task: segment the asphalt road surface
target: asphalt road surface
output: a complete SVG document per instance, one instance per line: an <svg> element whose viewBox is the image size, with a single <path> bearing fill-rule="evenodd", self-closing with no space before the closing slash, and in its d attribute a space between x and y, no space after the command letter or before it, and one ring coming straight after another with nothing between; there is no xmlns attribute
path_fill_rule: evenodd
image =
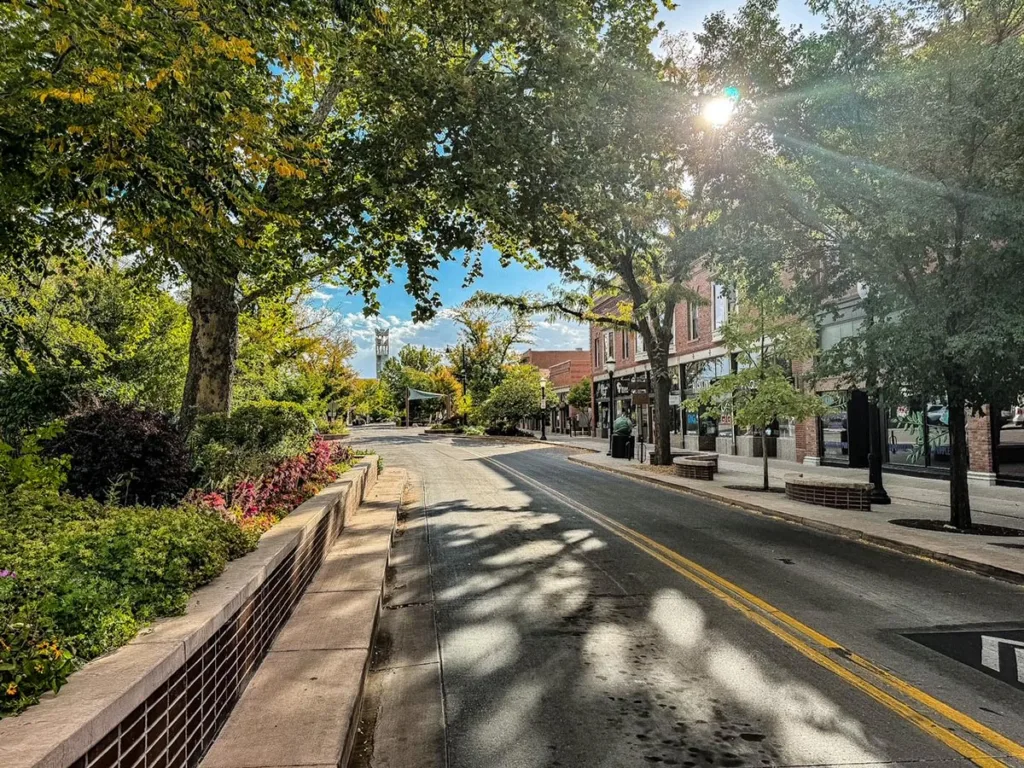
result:
<svg viewBox="0 0 1024 768"><path fill-rule="evenodd" d="M357 430L353 441L374 446L390 464L409 468L425 516L432 624L419 631L436 633L440 664L444 764L459 768L536 768L551 766L857 766L894 764L1024 766L1024 589L571 463L567 450L481 439L423 438L416 429ZM416 767L418 758L392 753L369 757L370 765ZM401 695L394 695L390 721L402 723Z"/></svg>

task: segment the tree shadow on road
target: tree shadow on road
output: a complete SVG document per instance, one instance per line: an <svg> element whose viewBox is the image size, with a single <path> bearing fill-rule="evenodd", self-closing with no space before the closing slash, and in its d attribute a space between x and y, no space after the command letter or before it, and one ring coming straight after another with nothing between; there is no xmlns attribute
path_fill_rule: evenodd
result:
<svg viewBox="0 0 1024 768"><path fill-rule="evenodd" d="M466 475L479 482L484 471L493 500L484 504L467 489L467 497L431 505L427 508L436 621L441 641L450 763L453 767L674 765L691 767L710 766L829 765L886 761L884 745L868 737L857 720L787 668L771 667L745 647L727 639L758 632L738 615L722 618L713 597L687 595L681 578L613 535L490 462Z"/></svg>

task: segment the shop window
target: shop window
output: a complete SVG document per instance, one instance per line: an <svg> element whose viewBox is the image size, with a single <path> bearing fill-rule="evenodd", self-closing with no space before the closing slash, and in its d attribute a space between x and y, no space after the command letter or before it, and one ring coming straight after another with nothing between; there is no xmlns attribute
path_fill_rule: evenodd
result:
<svg viewBox="0 0 1024 768"><path fill-rule="evenodd" d="M950 463L949 409L944 403L929 403L926 409L928 457L928 466L949 469Z"/></svg>
<svg viewBox="0 0 1024 768"><path fill-rule="evenodd" d="M847 403L847 392L832 392L823 394L823 399L829 410L821 419L823 457L841 460L848 460L850 451L849 438L849 429Z"/></svg>
<svg viewBox="0 0 1024 768"><path fill-rule="evenodd" d="M888 409L886 435L889 464L926 467L928 459L927 434L928 430L926 414L919 405L909 404L901 404Z"/></svg>
<svg viewBox="0 0 1024 768"><path fill-rule="evenodd" d="M713 331L716 337L720 336L722 328L728 320L730 308L734 306L734 301L731 295L732 291L726 286L715 283L713 287Z"/></svg>

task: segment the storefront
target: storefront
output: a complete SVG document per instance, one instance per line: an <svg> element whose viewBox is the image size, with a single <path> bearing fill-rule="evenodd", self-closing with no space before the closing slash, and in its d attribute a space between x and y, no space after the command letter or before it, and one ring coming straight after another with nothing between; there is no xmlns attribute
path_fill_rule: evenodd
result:
<svg viewBox="0 0 1024 768"><path fill-rule="evenodd" d="M628 414L634 423L636 436L644 435L645 439L650 440L653 422L653 409L650 404L633 406L633 393L650 393L649 373L641 372L614 378L614 395L609 399L609 381L605 380L595 382L595 399L597 407L597 423L600 437L607 438L609 426L617 418L624 413Z"/></svg>
<svg viewBox="0 0 1024 768"><path fill-rule="evenodd" d="M822 398L829 410L819 421L821 453L822 464L862 468L868 466L868 401L865 393L857 389L849 391L835 391L822 393Z"/></svg>
<svg viewBox="0 0 1024 768"><path fill-rule="evenodd" d="M724 414L720 417L711 416L703 407L696 411L686 411L682 412L683 436L683 446L688 450L701 450L712 451L719 450L718 440L723 440L731 445L733 434L732 414ZM682 382L685 399L693 398L709 387L718 379L730 372L730 357L724 355L692 363L684 364ZM731 448L726 452L733 453Z"/></svg>
<svg viewBox="0 0 1024 768"><path fill-rule="evenodd" d="M950 462L949 415L947 406L940 402L927 403L912 400L885 408L885 460L893 469L914 470L949 470Z"/></svg>
<svg viewBox="0 0 1024 768"><path fill-rule="evenodd" d="M949 470L950 457L948 409L942 402L926 402L909 398L903 403L881 405L882 464L890 471L920 474L945 473ZM870 450L869 433L869 401L863 390L855 390L827 392L821 395L831 410L819 419L821 464L866 469Z"/></svg>

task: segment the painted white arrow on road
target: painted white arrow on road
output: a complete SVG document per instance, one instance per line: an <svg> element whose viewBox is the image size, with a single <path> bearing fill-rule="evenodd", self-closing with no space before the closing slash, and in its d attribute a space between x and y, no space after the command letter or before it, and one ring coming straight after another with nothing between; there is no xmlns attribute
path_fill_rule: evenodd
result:
<svg viewBox="0 0 1024 768"><path fill-rule="evenodd" d="M1016 646L1015 651L1016 668L1018 681L1024 684L1024 642L998 637L981 635L982 653L981 662L983 666L998 672L1000 671L1000 645Z"/></svg>

